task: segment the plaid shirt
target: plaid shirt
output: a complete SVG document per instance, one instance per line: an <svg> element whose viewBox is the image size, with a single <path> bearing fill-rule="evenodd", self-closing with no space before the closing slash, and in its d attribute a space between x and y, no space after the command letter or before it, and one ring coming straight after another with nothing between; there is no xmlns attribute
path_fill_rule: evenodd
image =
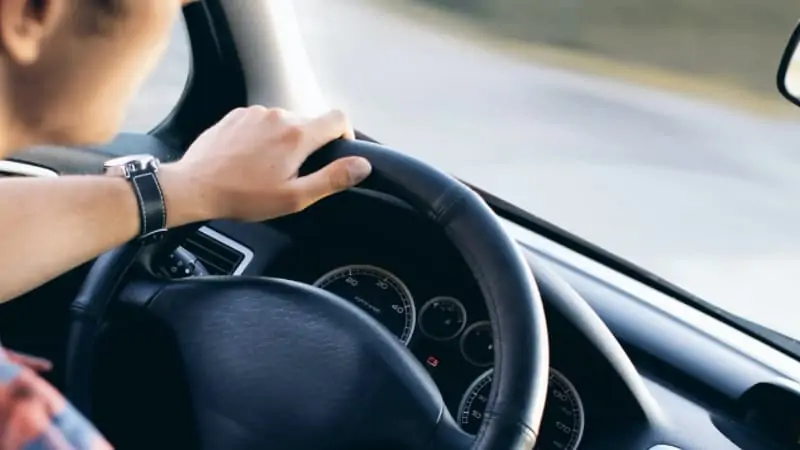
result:
<svg viewBox="0 0 800 450"><path fill-rule="evenodd" d="M94 426L66 401L58 391L37 375L32 366L26 363L26 357L0 348L0 450L99 450L112 449L111 445L104 439Z"/></svg>

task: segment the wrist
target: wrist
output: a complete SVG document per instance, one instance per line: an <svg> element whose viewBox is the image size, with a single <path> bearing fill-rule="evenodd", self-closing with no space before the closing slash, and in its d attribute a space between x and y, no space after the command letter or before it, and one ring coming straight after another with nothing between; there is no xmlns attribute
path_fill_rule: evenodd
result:
<svg viewBox="0 0 800 450"><path fill-rule="evenodd" d="M161 164L158 173L158 179L163 193L167 218L167 228L173 228L188 224L217 218L213 210L213 204L199 181L194 179L192 171L188 170L176 163Z"/></svg>

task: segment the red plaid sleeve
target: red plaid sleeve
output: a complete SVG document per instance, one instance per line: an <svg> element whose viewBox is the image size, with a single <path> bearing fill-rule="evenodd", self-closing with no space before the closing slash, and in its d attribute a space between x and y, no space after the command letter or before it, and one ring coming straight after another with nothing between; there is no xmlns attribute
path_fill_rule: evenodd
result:
<svg viewBox="0 0 800 450"><path fill-rule="evenodd" d="M103 450L112 448L94 427L50 385L32 370L13 363L0 348L0 450Z"/></svg>

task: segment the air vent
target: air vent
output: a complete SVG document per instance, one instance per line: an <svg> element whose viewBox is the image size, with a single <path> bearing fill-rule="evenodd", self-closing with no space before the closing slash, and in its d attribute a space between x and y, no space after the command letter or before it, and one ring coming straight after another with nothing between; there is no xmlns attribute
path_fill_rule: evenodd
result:
<svg viewBox="0 0 800 450"><path fill-rule="evenodd" d="M207 227L203 227L181 246L199 259L211 275L240 275L253 258L253 252L241 244Z"/></svg>

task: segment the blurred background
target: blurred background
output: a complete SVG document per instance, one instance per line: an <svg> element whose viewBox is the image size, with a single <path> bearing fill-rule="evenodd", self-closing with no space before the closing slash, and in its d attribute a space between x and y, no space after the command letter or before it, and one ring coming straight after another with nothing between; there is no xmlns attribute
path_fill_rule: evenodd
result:
<svg viewBox="0 0 800 450"><path fill-rule="evenodd" d="M533 0L409 0L453 11L505 36L527 41L586 51L595 54L640 64L717 77L754 90L775 94L773 69L788 38L788 33L797 21L800 7L795 0Z"/></svg>
<svg viewBox="0 0 800 450"><path fill-rule="evenodd" d="M776 88L776 73L784 46L800 16L800 2L789 0L293 0L312 67L331 105L349 111L357 128L379 140L436 165L648 269L722 307L795 338L800 338L800 301L796 292L800 278L800 111L781 98ZM176 103L188 74L189 61L184 28L177 27L168 54L135 101L125 129L144 132L160 121Z"/></svg>

